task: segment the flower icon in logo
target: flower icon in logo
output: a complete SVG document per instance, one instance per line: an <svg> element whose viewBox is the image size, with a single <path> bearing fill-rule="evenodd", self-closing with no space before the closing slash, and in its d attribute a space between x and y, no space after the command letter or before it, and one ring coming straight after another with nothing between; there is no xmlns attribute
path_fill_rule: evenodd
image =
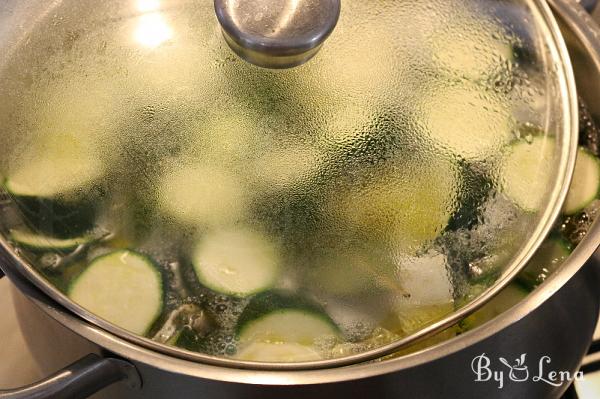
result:
<svg viewBox="0 0 600 399"><path fill-rule="evenodd" d="M505 358L501 357L499 358L500 362L510 369L509 376L510 380L516 382L522 382L528 380L529 376L528 368L525 364L526 354L522 354L520 357L515 359L515 364L511 365Z"/></svg>

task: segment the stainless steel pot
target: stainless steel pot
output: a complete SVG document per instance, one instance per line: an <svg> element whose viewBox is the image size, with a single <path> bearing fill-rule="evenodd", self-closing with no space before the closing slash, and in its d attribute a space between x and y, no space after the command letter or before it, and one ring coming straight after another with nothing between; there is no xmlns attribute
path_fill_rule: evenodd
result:
<svg viewBox="0 0 600 399"><path fill-rule="evenodd" d="M106 386L122 381L101 393L108 398L170 398L205 397L216 398L323 397L339 397L361 395L377 397L517 397L536 398L559 397L568 386L568 381L553 385L542 381L517 382L506 378L501 390L495 380L477 382L472 367L474 358L484 353L493 361L501 357L512 359L523 353L527 354L526 366L537 375L540 360L547 356L551 357L551 364L545 364L546 372L553 370L574 373L587 349L598 315L600 299L596 293L600 278L600 255L593 255L600 243L600 223L595 224L587 237L559 270L524 301L499 317L477 329L448 341L409 355L390 360L339 368L314 371L264 371L233 369L199 364L157 353L119 338L84 321L58 305L35 288L15 271L18 260L4 253L0 257L2 267L17 288L14 292L21 325L28 341L42 366L48 371L83 356L79 361L40 383L20 390L0 392L0 398L83 398ZM594 115L600 118L600 31L581 7L572 0L552 0L552 4L560 22L571 53L580 94Z"/></svg>

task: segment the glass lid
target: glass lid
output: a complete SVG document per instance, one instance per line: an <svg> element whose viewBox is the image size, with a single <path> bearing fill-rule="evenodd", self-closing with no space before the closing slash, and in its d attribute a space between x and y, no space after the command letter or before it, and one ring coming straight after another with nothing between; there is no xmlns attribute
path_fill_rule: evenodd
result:
<svg viewBox="0 0 600 399"><path fill-rule="evenodd" d="M216 17L214 0L63 1L46 5L46 12L24 29L25 34L0 63L0 127L0 154L2 246L20 260L19 270L66 307L115 334L154 349L201 362L247 368L304 368L337 366L381 357L460 320L501 290L524 265L547 234L559 212L573 168L577 141L576 100L567 53L550 11L544 1L496 0L343 0L337 25L299 66L275 69L259 67L239 57L241 51ZM304 2L288 2L275 15L279 28L294 24L293 14ZM246 16L256 26L274 10L258 6ZM225 0L231 11L252 1Z"/></svg>

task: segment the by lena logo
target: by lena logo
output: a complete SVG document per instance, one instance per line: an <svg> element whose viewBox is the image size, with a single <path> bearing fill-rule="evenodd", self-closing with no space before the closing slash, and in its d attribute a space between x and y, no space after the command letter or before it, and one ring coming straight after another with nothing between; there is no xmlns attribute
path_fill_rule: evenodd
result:
<svg viewBox="0 0 600 399"><path fill-rule="evenodd" d="M505 358L501 357L499 359L502 364L506 366L509 370L509 380L516 382L520 382L527 381L529 377L529 373L528 368L525 364L526 354L522 354L519 358L515 359L515 364L511 365Z"/></svg>
<svg viewBox="0 0 600 399"><path fill-rule="evenodd" d="M551 370L551 359L548 355L540 357L537 362L537 369L531 373L526 363L527 358L527 354L522 354L512 362L503 357L498 357L498 364L492 364L491 358L484 353L474 358L471 363L471 368L475 376L475 382L487 382L494 381L500 390L504 387L507 380L517 383L527 382L542 383L558 387L566 383L583 380L583 372L579 371L573 374L568 371L561 371Z"/></svg>

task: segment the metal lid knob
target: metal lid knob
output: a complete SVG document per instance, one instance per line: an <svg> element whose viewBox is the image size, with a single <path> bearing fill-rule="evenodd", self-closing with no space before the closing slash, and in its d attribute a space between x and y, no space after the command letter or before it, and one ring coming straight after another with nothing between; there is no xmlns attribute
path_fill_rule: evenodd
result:
<svg viewBox="0 0 600 399"><path fill-rule="evenodd" d="M241 57L249 62L262 67L273 68L287 68L303 64L316 54L325 40L332 32L339 18L341 5L339 0L214 0L215 10L226 40L230 47Z"/></svg>

